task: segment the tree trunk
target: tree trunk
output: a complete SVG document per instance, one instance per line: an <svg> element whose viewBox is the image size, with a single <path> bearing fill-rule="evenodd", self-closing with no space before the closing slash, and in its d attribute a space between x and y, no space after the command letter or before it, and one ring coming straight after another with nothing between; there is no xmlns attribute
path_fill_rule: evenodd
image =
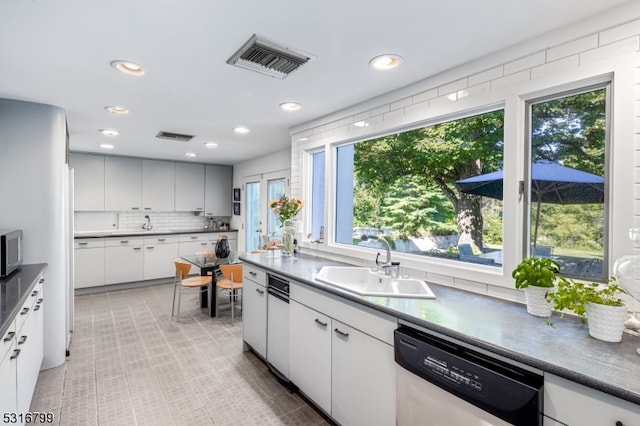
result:
<svg viewBox="0 0 640 426"><path fill-rule="evenodd" d="M481 205L479 196L460 193L456 206L456 217L458 229L458 244L471 244L476 246L479 250L483 250L483 219L481 211Z"/></svg>

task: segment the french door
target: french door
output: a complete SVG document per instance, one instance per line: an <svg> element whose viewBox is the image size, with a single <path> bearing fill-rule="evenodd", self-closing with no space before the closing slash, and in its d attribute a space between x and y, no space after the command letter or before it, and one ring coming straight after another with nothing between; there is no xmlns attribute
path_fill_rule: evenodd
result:
<svg viewBox="0 0 640 426"><path fill-rule="evenodd" d="M284 170L253 176L248 176L243 179L243 184L245 191L245 242L246 252L259 249L263 244L263 239L267 236L270 240L275 238L281 239L281 231L278 218L268 207L268 202L281 196L289 193L289 170Z"/></svg>

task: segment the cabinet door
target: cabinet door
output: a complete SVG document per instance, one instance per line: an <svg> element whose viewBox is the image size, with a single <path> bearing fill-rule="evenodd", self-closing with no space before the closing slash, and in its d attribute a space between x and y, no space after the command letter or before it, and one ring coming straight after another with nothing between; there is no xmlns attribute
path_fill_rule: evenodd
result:
<svg viewBox="0 0 640 426"><path fill-rule="evenodd" d="M174 211L175 164L173 162L152 160L142 160L142 200L143 210L148 211Z"/></svg>
<svg viewBox="0 0 640 426"><path fill-rule="evenodd" d="M207 216L231 216L232 184L232 168L229 166L206 165L205 172L205 211Z"/></svg>
<svg viewBox="0 0 640 426"><path fill-rule="evenodd" d="M111 284L143 280L143 253L142 246L132 246L124 244L122 246L105 248L105 284Z"/></svg>
<svg viewBox="0 0 640 426"><path fill-rule="evenodd" d="M136 158L114 157L107 156L105 159L105 210L110 211L136 211L141 210L142 184L142 164L141 160Z"/></svg>
<svg viewBox="0 0 640 426"><path fill-rule="evenodd" d="M178 243L160 243L158 244L146 244L144 247L144 279L157 279L175 276L175 267L174 262L178 255Z"/></svg>
<svg viewBox="0 0 640 426"><path fill-rule="evenodd" d="M205 168L203 164L175 163L175 211L204 211Z"/></svg>
<svg viewBox="0 0 640 426"><path fill-rule="evenodd" d="M318 406L327 413L331 413L331 339L332 331L330 318L294 301L290 301L290 378L293 383Z"/></svg>
<svg viewBox="0 0 640 426"><path fill-rule="evenodd" d="M74 248L74 288L81 288L101 286L105 284L105 251L104 247L96 247L92 248Z"/></svg>
<svg viewBox="0 0 640 426"><path fill-rule="evenodd" d="M331 416L339 423L345 425L395 425L396 421L395 399L395 376L393 347L333 319L332 326L332 393Z"/></svg>
<svg viewBox="0 0 640 426"><path fill-rule="evenodd" d="M20 351L17 361L17 376L18 380L17 393L17 412L24 413L28 412L42 362L42 353L40 349L42 345L42 336L38 336L38 330L37 317L33 310L35 305L31 305L24 324L17 335L17 347ZM37 341L40 337L40 342Z"/></svg>
<svg viewBox="0 0 640 426"><path fill-rule="evenodd" d="M267 295L265 287L245 278L244 277L242 302L243 304L242 312L243 318L243 338L246 343L252 347L254 351L264 358L266 357L267 337Z"/></svg>
<svg viewBox="0 0 640 426"><path fill-rule="evenodd" d="M80 154L70 154L70 164L74 171L74 211L105 211L105 157L100 155Z"/></svg>
<svg viewBox="0 0 640 426"><path fill-rule="evenodd" d="M17 360L15 350L15 339L11 339L11 345L7 348L9 349L4 358L0 360L0 415L4 413L17 413Z"/></svg>

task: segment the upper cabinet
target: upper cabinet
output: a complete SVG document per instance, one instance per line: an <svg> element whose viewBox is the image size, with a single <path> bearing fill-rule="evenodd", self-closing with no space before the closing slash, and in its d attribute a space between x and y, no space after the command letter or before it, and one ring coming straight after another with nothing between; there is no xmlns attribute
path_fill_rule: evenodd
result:
<svg viewBox="0 0 640 426"><path fill-rule="evenodd" d="M105 210L110 211L136 211L141 210L142 204L142 159L123 157L111 157L107 156L105 159Z"/></svg>
<svg viewBox="0 0 640 426"><path fill-rule="evenodd" d="M84 154L77 154L75 153L70 155L70 164L74 171L74 200L75 210L80 211L105 211L105 157L100 155Z"/></svg>
<svg viewBox="0 0 640 426"><path fill-rule="evenodd" d="M205 168L204 164L175 163L175 211L204 211L205 174Z"/></svg>
<svg viewBox="0 0 640 426"><path fill-rule="evenodd" d="M175 163L168 161L146 160L142 160L142 202L143 210L148 211L174 211Z"/></svg>
<svg viewBox="0 0 640 426"><path fill-rule="evenodd" d="M231 216L232 212L231 200L232 198L232 166L223 166L207 165L205 169L205 212L206 216Z"/></svg>

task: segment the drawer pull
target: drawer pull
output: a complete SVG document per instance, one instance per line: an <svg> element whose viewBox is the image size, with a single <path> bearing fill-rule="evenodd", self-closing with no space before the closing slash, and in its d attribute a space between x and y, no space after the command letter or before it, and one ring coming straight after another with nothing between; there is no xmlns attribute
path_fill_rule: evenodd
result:
<svg viewBox="0 0 640 426"><path fill-rule="evenodd" d="M25 308L24 307L20 313L20 315L26 315L29 311L30 308L26 307Z"/></svg>
<svg viewBox="0 0 640 426"><path fill-rule="evenodd" d="M154 249L154 246L147 246L147 249Z"/></svg>
<svg viewBox="0 0 640 426"><path fill-rule="evenodd" d="M18 340L18 345L22 345L23 344L27 341L27 337L29 336L26 335L22 335L20 338L19 342Z"/></svg>
<svg viewBox="0 0 640 426"><path fill-rule="evenodd" d="M162 238L157 240L160 242L163 242L167 240L164 238Z"/></svg>
<svg viewBox="0 0 640 426"><path fill-rule="evenodd" d="M264 293L264 290L258 289L256 289L256 293L257 292L261 295L265 294Z"/></svg>
<svg viewBox="0 0 640 426"><path fill-rule="evenodd" d="M134 247L133 250L136 251L141 250L141 248L139 247Z"/></svg>
<svg viewBox="0 0 640 426"><path fill-rule="evenodd" d="M198 239L198 236L191 236L190 238L196 240L194 239Z"/></svg>
<svg viewBox="0 0 640 426"><path fill-rule="evenodd" d="M38 292L39 291L35 290L31 293L31 297L36 297L38 294Z"/></svg>
<svg viewBox="0 0 640 426"><path fill-rule="evenodd" d="M252 271L249 271L249 273L250 275L255 277L256 275L257 277L257 273Z"/></svg>
<svg viewBox="0 0 640 426"><path fill-rule="evenodd" d="M133 207L130 209L134 210L138 210L141 208L137 207Z"/></svg>
<svg viewBox="0 0 640 426"><path fill-rule="evenodd" d="M204 246L208 245L208 243L206 242L202 242L201 245Z"/></svg>
<svg viewBox="0 0 640 426"><path fill-rule="evenodd" d="M39 282L40 283L44 283L45 279L43 278L41 278Z"/></svg>
<svg viewBox="0 0 640 426"><path fill-rule="evenodd" d="M337 328L335 328L334 331L338 334L345 338L349 336L349 333L345 332L342 331Z"/></svg>
<svg viewBox="0 0 640 426"><path fill-rule="evenodd" d="M39 305L38 303L34 308L33 310L34 312L39 310L41 307L40 303Z"/></svg>
<svg viewBox="0 0 640 426"><path fill-rule="evenodd" d="M39 302L39 304L43 302L43 298L39 298L37 301L38 304Z"/></svg>
<svg viewBox="0 0 640 426"><path fill-rule="evenodd" d="M120 243L122 244L126 244L130 242L127 240L121 240Z"/></svg>
<svg viewBox="0 0 640 426"><path fill-rule="evenodd" d="M152 210L152 208L148 207L144 207L144 210Z"/></svg>
<svg viewBox="0 0 640 426"><path fill-rule="evenodd" d="M19 349L15 349L13 353L10 357L11 361L12 360L16 359L19 355L21 350Z"/></svg>
<svg viewBox="0 0 640 426"><path fill-rule="evenodd" d="M315 320L315 324L316 323L323 327L325 327L329 324L326 322L322 322L320 319L316 318ZM337 329L336 330L337 332Z"/></svg>
<svg viewBox="0 0 640 426"><path fill-rule="evenodd" d="M16 333L14 331L10 331L12 332L7 333L6 337L2 340L5 342L7 342L12 341Z"/></svg>
<svg viewBox="0 0 640 426"><path fill-rule="evenodd" d="M88 242L81 242L79 243L78 244L78 245L83 246L87 246L88 244Z"/></svg>

